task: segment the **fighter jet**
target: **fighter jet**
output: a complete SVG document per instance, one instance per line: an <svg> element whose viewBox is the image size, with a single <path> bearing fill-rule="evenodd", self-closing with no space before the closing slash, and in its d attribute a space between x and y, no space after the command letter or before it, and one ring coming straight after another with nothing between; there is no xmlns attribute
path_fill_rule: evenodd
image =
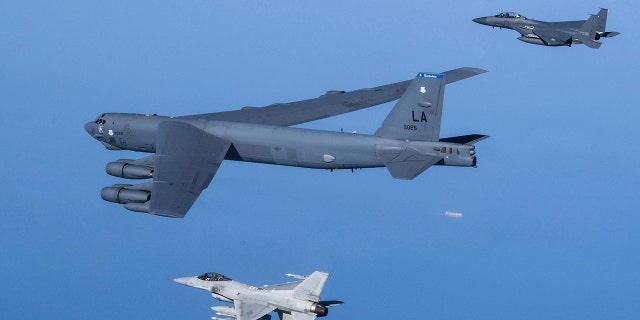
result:
<svg viewBox="0 0 640 320"><path fill-rule="evenodd" d="M529 19L515 12L504 12L494 16L482 17L473 19L474 22L495 27L512 29L517 31L522 35L516 39L529 43L548 46L570 46L573 44L584 44L591 48L599 48L602 43L598 41L602 38L611 38L621 33L617 32L605 32L608 9L601 9L597 14L589 16L589 20L552 22L548 22Z"/></svg>
<svg viewBox="0 0 640 320"><path fill-rule="evenodd" d="M476 167L476 160L474 143L488 137L476 134L440 139L440 127L445 84L487 72L477 68L460 68L441 73L420 72L415 79L352 92L330 91L318 98L296 102L275 104L261 108L247 107L240 110L178 117L124 113L106 113L85 125L85 130L109 150L131 150L155 154L137 160L121 159L107 164L106 171L113 176L129 179L153 179L140 184L117 184L102 189L101 196L104 200L121 204L129 210L176 218L183 218L202 191L207 188L223 159L329 170L386 167L395 179L412 179L432 165ZM400 98L375 135L368 135L294 128L290 126L357 110L388 102Z"/></svg>
<svg viewBox="0 0 640 320"><path fill-rule="evenodd" d="M213 317L214 320L230 320L234 319L241 320L271 320L271 312L276 311L279 316L280 320L312 320L318 317L327 317L329 307L342 304L342 301L320 301L320 294L328 277L328 273L315 271L309 277L289 274L286 275L303 280L281 284L256 287L235 281L219 273L209 272L197 277L186 277L174 279L177 283L211 292L212 296L217 300L233 303L235 307L217 306L212 307L218 316L223 316L223 318Z"/></svg>

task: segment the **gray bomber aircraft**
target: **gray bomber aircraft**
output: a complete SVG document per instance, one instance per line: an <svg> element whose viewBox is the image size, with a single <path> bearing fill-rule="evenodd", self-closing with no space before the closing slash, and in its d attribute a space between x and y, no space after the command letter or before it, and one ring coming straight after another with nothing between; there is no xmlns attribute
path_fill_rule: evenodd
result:
<svg viewBox="0 0 640 320"><path fill-rule="evenodd" d="M598 41L602 38L611 38L621 33L617 32L605 32L608 9L602 9L596 14L590 16L588 20L570 21L548 22L529 19L515 12L504 12L494 16L482 17L472 20L477 23L494 27L513 29L521 34L517 39L528 43L549 46L570 46L573 44L584 44L591 48L599 48L602 43Z"/></svg>
<svg viewBox="0 0 640 320"><path fill-rule="evenodd" d="M106 171L113 176L130 179L154 179L140 184L118 184L102 189L101 196L104 200L122 204L128 210L178 218L184 217L202 191L207 188L223 159L321 169L349 169L386 167L395 179L412 179L432 165L476 167L475 143L488 136L476 134L440 139L440 128L445 84L487 72L476 68L460 68L440 73L419 73L415 79L352 92L330 91L318 98L290 103L280 103L260 108L246 107L241 110L176 117L123 113L106 113L85 125L85 130L109 150L131 150L155 154L137 160L121 159L107 164ZM293 128L289 126L358 110L398 99L400 99L374 135L367 135Z"/></svg>
<svg viewBox="0 0 640 320"><path fill-rule="evenodd" d="M186 277L174 279L177 283L211 292L213 298L223 301L233 303L235 307L217 306L212 307L218 316L223 316L223 318L213 317L214 320L267 320L271 319L271 312L276 311L281 320L312 320L318 317L325 317L328 313L328 307L341 304L341 301L320 301L320 294L328 277L328 273L317 271L308 276L303 276L288 274L286 275L302 280L287 283L257 287L235 281L219 273L209 272L197 277Z"/></svg>

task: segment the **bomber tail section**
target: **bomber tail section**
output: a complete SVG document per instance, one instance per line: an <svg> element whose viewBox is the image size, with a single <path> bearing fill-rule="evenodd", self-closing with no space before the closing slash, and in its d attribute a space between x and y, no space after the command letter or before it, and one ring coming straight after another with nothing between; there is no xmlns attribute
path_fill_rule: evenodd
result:
<svg viewBox="0 0 640 320"><path fill-rule="evenodd" d="M450 83L449 75L457 81L487 72L486 70L475 68L462 68L463 72L458 72L454 74L420 72L413 80L375 134L376 136L399 140L434 141L439 141L445 83Z"/></svg>
<svg viewBox="0 0 640 320"><path fill-rule="evenodd" d="M439 137L441 117L442 105L444 97L445 78L445 74L425 73L420 72L415 78L401 97L375 134L377 136L394 139L405 140L438 141Z"/></svg>
<svg viewBox="0 0 640 320"><path fill-rule="evenodd" d="M447 74L423 73L417 75L375 134L378 137L401 141L383 141L376 146L377 157L383 162L393 177L399 179L411 180L431 166L436 165L461 166L475 166L476 160L474 148L472 144L488 137L477 134L440 139L440 128L444 95L444 88L447 81ZM459 73L460 80L486 72L487 70L468 68L465 73Z"/></svg>

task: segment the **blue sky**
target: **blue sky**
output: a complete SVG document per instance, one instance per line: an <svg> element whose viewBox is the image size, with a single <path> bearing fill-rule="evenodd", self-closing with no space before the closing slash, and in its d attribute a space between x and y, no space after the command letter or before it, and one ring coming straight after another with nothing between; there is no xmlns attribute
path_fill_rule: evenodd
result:
<svg viewBox="0 0 640 320"><path fill-rule="evenodd" d="M332 319L546 319L635 319L639 313L640 261L637 125L639 116L637 3L616 1L483 1L471 2L421 1L136 1L5 1L0 4L0 125L3 129L0 198L0 317L4 319L207 319L214 314L208 307L219 304L205 292L180 286L169 279L215 271L255 286L286 281L285 273L307 274L317 269L332 273L322 297L346 301L328 315ZM219 111L306 99L331 90L350 90L409 79L420 71L442 71L464 66L481 67L491 72L447 86L441 136L481 133L492 137L478 144L478 169L433 167L412 181L393 180L385 168L335 172L224 161L213 182L182 221L129 212L99 198L100 188L122 181L104 173L105 163L121 158L138 158L144 154L107 151L84 132L83 125L105 111L180 115ZM582 46L554 48L529 45L515 39L518 33L474 24L471 19L508 10L541 20L580 20L601 7L610 8L608 29L623 33L595 50ZM306 124L301 127L373 133L394 104ZM460 220L444 216L446 210L464 214Z"/></svg>

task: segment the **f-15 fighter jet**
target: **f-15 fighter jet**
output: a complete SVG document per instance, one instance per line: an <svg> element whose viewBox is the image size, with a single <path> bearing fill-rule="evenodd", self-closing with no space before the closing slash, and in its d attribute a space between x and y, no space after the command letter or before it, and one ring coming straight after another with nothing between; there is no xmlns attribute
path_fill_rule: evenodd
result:
<svg viewBox="0 0 640 320"><path fill-rule="evenodd" d="M341 304L341 301L320 301L320 294L328 277L328 273L316 271L307 277L289 274L286 275L302 280L282 284L257 287L235 281L219 273L209 272L197 277L188 277L173 279L177 283L211 292L212 296L218 300L233 303L235 307L217 306L212 307L218 316L223 316L223 318L215 317L211 319L224 320L267 320L271 319L270 313L275 310L279 316L280 320L313 320L317 317L328 316L328 307Z"/></svg>
<svg viewBox="0 0 640 320"><path fill-rule="evenodd" d="M394 178L411 180L432 165L462 166L471 167L476 166L475 143L487 137L476 134L450 138L440 138L440 127L445 84L477 75L487 71L473 68L461 68L441 73L419 73L415 79L377 87L349 92L332 91L318 98L285 104L276 104L261 108L245 108L235 111L177 117L123 113L106 113L85 125L85 130L108 149L146 152L155 154L138 160L123 159L107 164L106 171L113 176L130 179L154 179L140 184L118 184L102 189L101 195L104 200L122 204L126 209L169 217L182 218L211 181L223 159L321 169L349 169L386 167ZM289 126L366 108L394 100L400 99L374 135L355 134L295 128Z"/></svg>
<svg viewBox="0 0 640 320"><path fill-rule="evenodd" d="M620 32L605 32L608 10L603 8L596 14L590 16L588 20L551 22L548 22L529 19L515 12L505 12L492 16L476 18L472 20L477 23L494 27L513 29L522 34L517 39L528 43L549 46L570 46L573 44L584 44L591 48L599 48L602 44L598 39L616 36Z"/></svg>

